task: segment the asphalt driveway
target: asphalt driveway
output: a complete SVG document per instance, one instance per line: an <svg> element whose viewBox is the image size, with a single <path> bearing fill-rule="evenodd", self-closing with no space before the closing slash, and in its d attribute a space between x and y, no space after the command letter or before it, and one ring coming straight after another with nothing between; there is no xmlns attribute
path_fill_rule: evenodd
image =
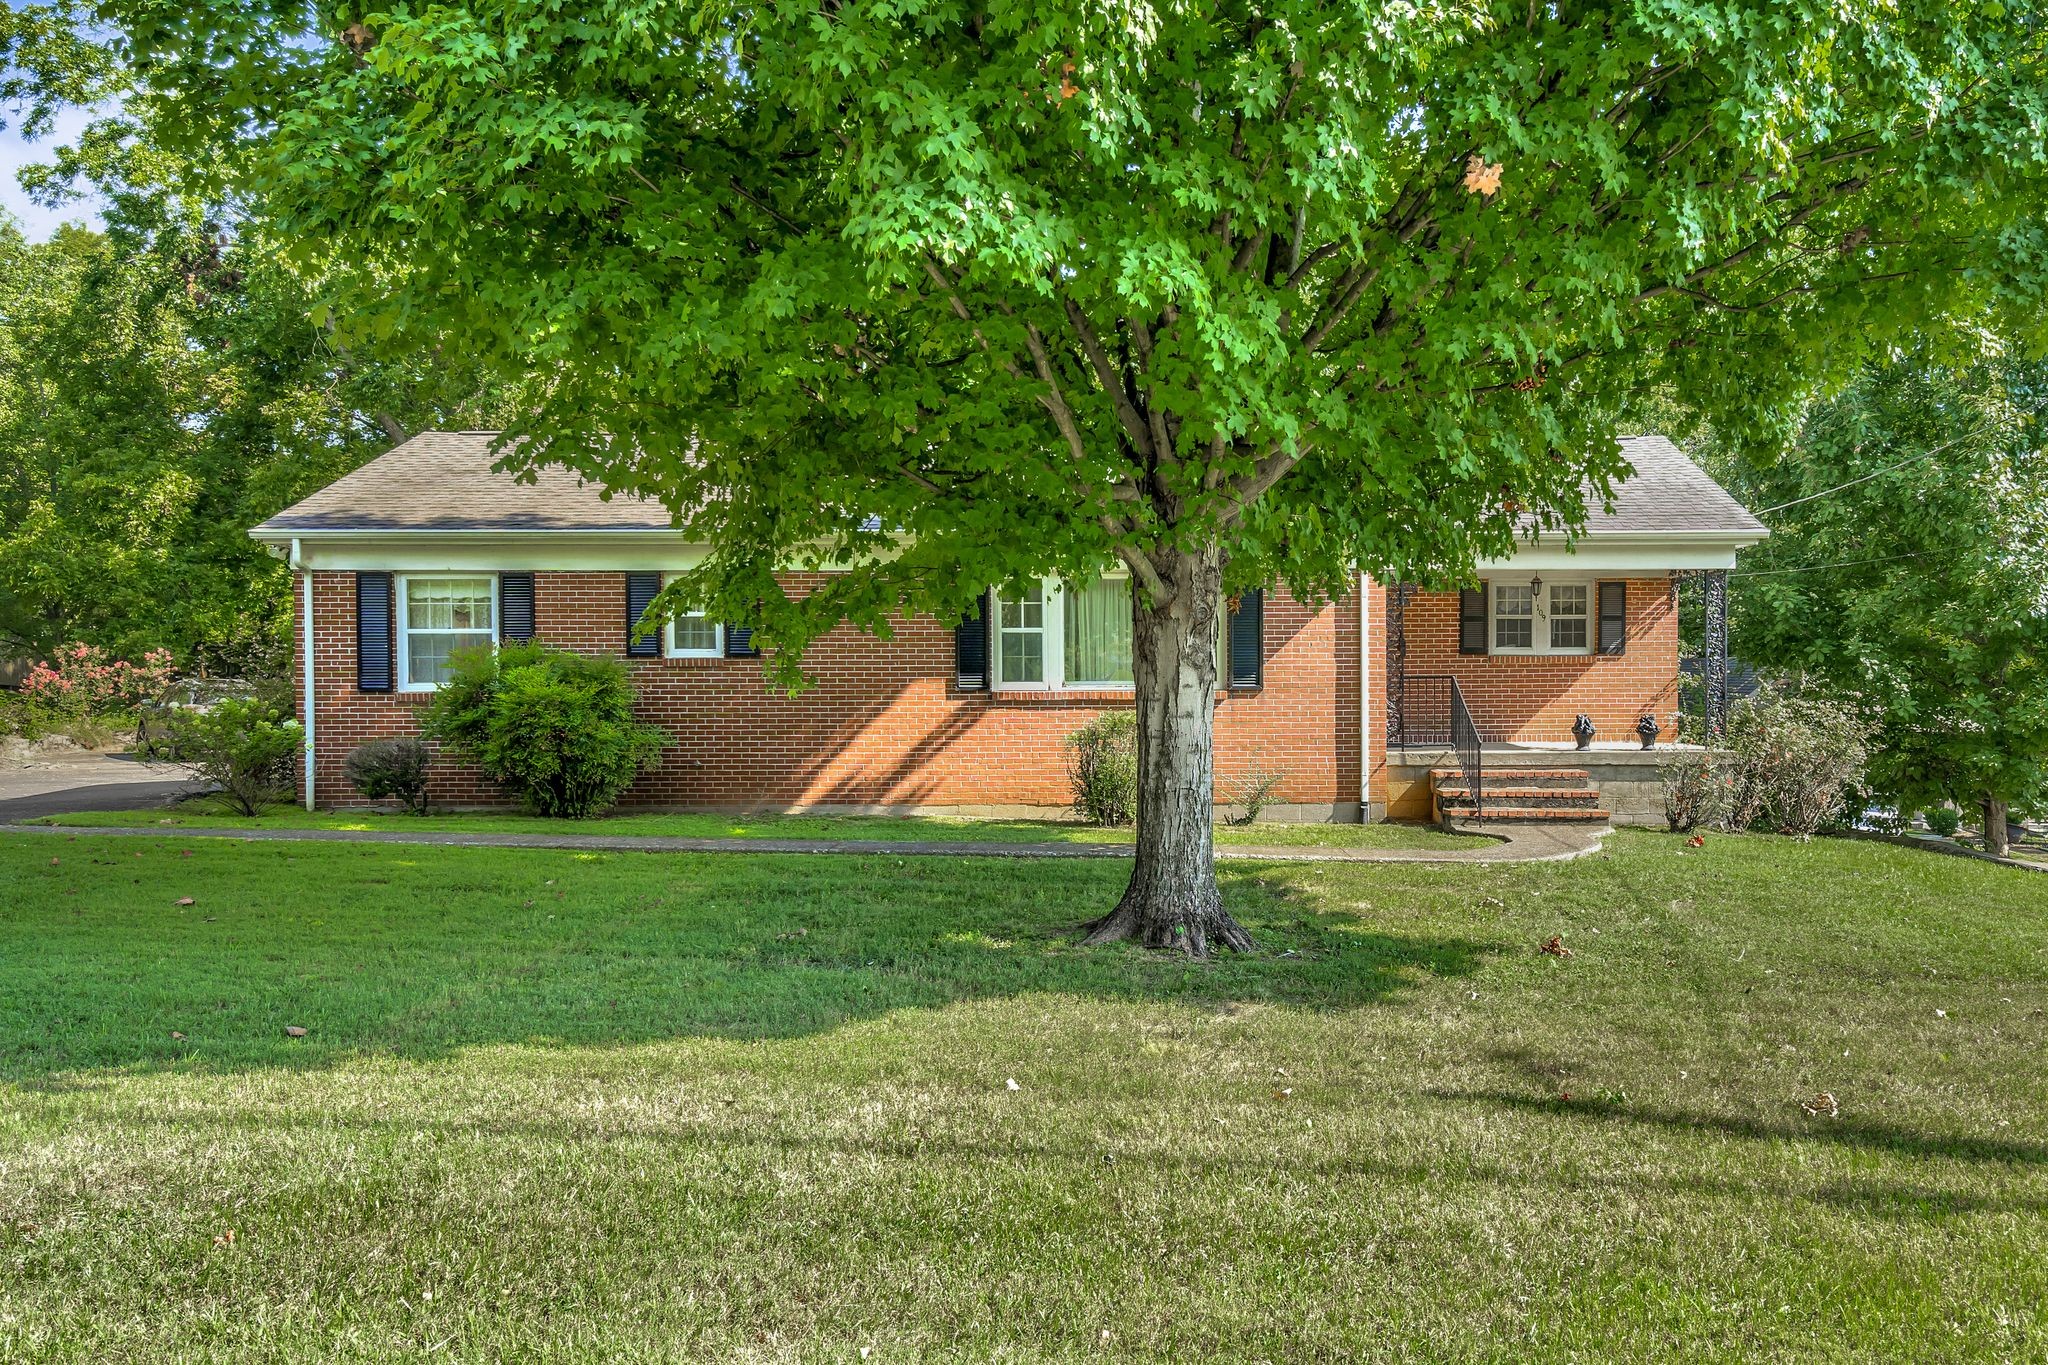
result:
<svg viewBox="0 0 2048 1365"><path fill-rule="evenodd" d="M168 805L180 797L201 790L202 784L185 770L174 765L145 763L128 756L80 751L74 754L32 756L25 764L12 760L0 765L0 821L10 822L69 812L144 809Z"/></svg>

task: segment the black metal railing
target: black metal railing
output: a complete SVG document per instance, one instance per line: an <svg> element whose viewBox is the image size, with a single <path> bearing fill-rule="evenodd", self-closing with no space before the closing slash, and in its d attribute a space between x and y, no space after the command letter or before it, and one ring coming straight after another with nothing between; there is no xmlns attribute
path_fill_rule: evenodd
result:
<svg viewBox="0 0 2048 1365"><path fill-rule="evenodd" d="M1464 785L1468 788L1475 819L1483 812L1483 743L1455 676L1406 674L1401 681L1399 707L1389 707L1388 743L1390 747L1450 749L1456 753Z"/></svg>
<svg viewBox="0 0 2048 1365"><path fill-rule="evenodd" d="M1454 677L1449 686L1452 746L1456 750L1470 796L1472 816L1475 820L1483 818L1483 746L1477 729Z"/></svg>

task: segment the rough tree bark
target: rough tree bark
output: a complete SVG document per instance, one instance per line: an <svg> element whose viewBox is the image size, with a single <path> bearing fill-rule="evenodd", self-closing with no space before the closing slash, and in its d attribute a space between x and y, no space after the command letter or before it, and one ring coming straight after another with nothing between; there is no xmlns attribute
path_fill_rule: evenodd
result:
<svg viewBox="0 0 2048 1365"><path fill-rule="evenodd" d="M1999 857L2011 856L2008 824L2008 813L2006 803L1986 796L1981 803L1985 846L1987 851Z"/></svg>
<svg viewBox="0 0 2048 1365"><path fill-rule="evenodd" d="M1217 546L1194 551L1162 553L1151 558L1167 592L1134 594L1133 672L1136 709L1139 789L1135 865L1129 884L1114 911L1086 927L1086 943L1099 944L1133 937L1149 947L1177 949L1195 957L1206 956L1217 943L1244 952L1254 947L1251 937L1225 910L1215 874L1213 852L1213 717L1223 557Z"/></svg>

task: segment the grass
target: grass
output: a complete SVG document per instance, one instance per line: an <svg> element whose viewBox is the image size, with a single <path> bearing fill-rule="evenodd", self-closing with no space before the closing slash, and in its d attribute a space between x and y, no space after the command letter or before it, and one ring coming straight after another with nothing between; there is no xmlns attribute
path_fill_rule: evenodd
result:
<svg viewBox="0 0 2048 1365"><path fill-rule="evenodd" d="M1114 897L1126 869L1102 862L640 855L44 835L0 836L0 1360L158 1361L889 1360L2040 1360L2048 1336L2048 900L2036 875L1882 844L1622 833L1594 859L1525 866L1225 864L1225 893L1262 952L1208 964L1073 945L1067 928ZM1823 1090L1840 1101L1835 1119L1799 1107Z"/></svg>
<svg viewBox="0 0 2048 1365"><path fill-rule="evenodd" d="M1049 820L956 819L939 817L657 813L615 815L579 820L504 813L455 813L418 816L357 811L307 811L298 806L276 805L256 819L230 812L208 797L173 809L63 814L34 822L60 825L189 828L294 828L360 830L576 834L713 838L778 838L937 841L1129 843L1132 830ZM1471 847L1475 836L1446 833L1429 826L1383 823L1369 825L1270 821L1250 826L1218 825L1217 843L1244 846L1404 849L1461 849Z"/></svg>

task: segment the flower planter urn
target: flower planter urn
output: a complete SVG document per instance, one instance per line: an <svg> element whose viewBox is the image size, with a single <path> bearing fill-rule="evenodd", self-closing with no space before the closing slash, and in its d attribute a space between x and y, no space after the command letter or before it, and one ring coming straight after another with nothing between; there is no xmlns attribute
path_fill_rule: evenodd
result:
<svg viewBox="0 0 2048 1365"><path fill-rule="evenodd" d="M1597 732L1597 728L1588 714L1580 713L1576 717L1571 730L1575 740L1577 749L1584 750L1588 749L1593 738Z"/></svg>
<svg viewBox="0 0 2048 1365"><path fill-rule="evenodd" d="M1662 729L1653 715L1645 714L1639 721L1635 729L1641 740L1641 747L1645 750L1651 749Z"/></svg>

